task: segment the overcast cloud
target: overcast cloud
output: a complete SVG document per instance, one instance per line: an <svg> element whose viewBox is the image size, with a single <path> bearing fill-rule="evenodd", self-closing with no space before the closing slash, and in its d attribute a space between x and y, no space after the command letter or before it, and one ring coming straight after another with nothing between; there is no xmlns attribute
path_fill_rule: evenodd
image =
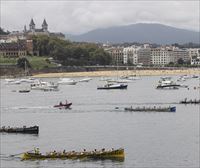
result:
<svg viewBox="0 0 200 168"><path fill-rule="evenodd" d="M45 17L50 29L48 30L53 31L77 34L83 33L97 28L104 28L113 26L133 24L136 23L159 23L180 28L192 30L199 31L199 1L140 1L107 1L109 2L101 1L57 1L59 2L53 1L24 1L1 1L1 26L6 30L22 30L25 24L28 27L31 18L33 18L36 25L36 28L40 28L43 20Z"/></svg>

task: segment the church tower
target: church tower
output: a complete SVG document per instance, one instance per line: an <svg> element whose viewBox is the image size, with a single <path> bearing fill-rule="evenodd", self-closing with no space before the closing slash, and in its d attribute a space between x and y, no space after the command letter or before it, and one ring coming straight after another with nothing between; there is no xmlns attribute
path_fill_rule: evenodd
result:
<svg viewBox="0 0 200 168"><path fill-rule="evenodd" d="M45 19L44 20L42 24L42 30L45 32L49 31L48 30L48 25Z"/></svg>
<svg viewBox="0 0 200 168"><path fill-rule="evenodd" d="M31 21L29 25L30 31L35 32L35 24L32 18Z"/></svg>

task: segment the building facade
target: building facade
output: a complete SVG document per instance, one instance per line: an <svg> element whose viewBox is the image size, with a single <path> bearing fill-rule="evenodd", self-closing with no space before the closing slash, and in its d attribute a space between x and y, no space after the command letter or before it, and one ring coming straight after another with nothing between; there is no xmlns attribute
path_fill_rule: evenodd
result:
<svg viewBox="0 0 200 168"><path fill-rule="evenodd" d="M46 36L56 37L61 39L65 39L65 35L63 33L59 32L49 32L48 29L48 25L46 21L46 19L44 19L42 24L41 27L42 28L36 28L36 26L33 19L31 19L29 26L29 30L26 30L26 26L25 24L24 29L23 31L25 35L31 37L29 36L36 35L48 35Z"/></svg>
<svg viewBox="0 0 200 168"><path fill-rule="evenodd" d="M172 50L170 50L163 48L151 48L151 63L154 65L164 65L168 64L172 61L171 59L173 54Z"/></svg>
<svg viewBox="0 0 200 168"><path fill-rule="evenodd" d="M189 56L191 60L191 65L200 65L200 48L191 48L186 50L189 52Z"/></svg>
<svg viewBox="0 0 200 168"><path fill-rule="evenodd" d="M124 59L124 64L132 64L136 65L138 62L138 50L142 47L132 46L130 47L126 47L123 49Z"/></svg>
<svg viewBox="0 0 200 168"><path fill-rule="evenodd" d="M178 60L182 59L185 63L186 62L190 61L189 52L185 49L177 49L177 48L173 50L173 55L172 53L171 61L169 62L178 63Z"/></svg>
<svg viewBox="0 0 200 168"><path fill-rule="evenodd" d="M114 47L107 49L107 53L108 51L111 56L112 60L112 64L115 65L120 65L124 64L124 59L123 48L121 47Z"/></svg>
<svg viewBox="0 0 200 168"><path fill-rule="evenodd" d="M23 57L27 55L26 46L24 43L0 43L0 56L11 58L19 57Z"/></svg>
<svg viewBox="0 0 200 168"><path fill-rule="evenodd" d="M138 59L138 64L146 65L150 65L151 63L151 49L149 48L140 48L137 53Z"/></svg>

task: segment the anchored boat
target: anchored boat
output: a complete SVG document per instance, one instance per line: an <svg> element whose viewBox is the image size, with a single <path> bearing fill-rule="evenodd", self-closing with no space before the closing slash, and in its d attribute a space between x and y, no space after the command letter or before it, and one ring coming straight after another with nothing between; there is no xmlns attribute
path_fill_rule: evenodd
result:
<svg viewBox="0 0 200 168"><path fill-rule="evenodd" d="M127 89L127 87L128 85L123 83L119 84L115 84L109 83L101 87L96 88L99 89L107 89L105 90L112 89Z"/></svg>
<svg viewBox="0 0 200 168"><path fill-rule="evenodd" d="M19 93L27 93L31 91L28 89L22 89L24 90L19 90Z"/></svg>
<svg viewBox="0 0 200 168"><path fill-rule="evenodd" d="M171 77L165 77L161 78L161 79L158 84L156 88L158 89L162 89L166 88L171 89L177 89L182 85L176 84L173 80L172 82Z"/></svg>
<svg viewBox="0 0 200 168"><path fill-rule="evenodd" d="M193 99L195 100L187 100L187 98L183 99L185 100L180 101L180 104L200 104L200 98L199 100Z"/></svg>
<svg viewBox="0 0 200 168"><path fill-rule="evenodd" d="M124 108L125 111L141 112L176 112L176 107L175 106L171 107L152 107L154 108L150 107L139 107L133 108L132 106L128 108Z"/></svg>
<svg viewBox="0 0 200 168"><path fill-rule="evenodd" d="M38 134L39 132L39 126L26 127L24 126L21 128L19 128L15 127L17 128L13 128L7 127L7 129L4 125L1 129L0 127L0 132L12 133L16 133L31 134Z"/></svg>
<svg viewBox="0 0 200 168"><path fill-rule="evenodd" d="M28 160L33 159L31 160L40 159L124 159L125 155L124 153L124 149L120 148L115 150L114 149L106 151L107 150L103 149L99 151L95 150L96 151L89 151L77 152L73 151L65 152L65 150L62 152L52 152L45 154L37 153L39 152L33 153L27 152L22 155L22 160Z"/></svg>

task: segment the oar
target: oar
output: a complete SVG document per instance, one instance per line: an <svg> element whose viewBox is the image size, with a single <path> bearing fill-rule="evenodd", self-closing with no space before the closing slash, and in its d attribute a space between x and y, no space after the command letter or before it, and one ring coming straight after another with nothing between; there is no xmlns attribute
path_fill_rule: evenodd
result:
<svg viewBox="0 0 200 168"><path fill-rule="evenodd" d="M31 151L22 152L17 154L11 155L10 156L10 157L14 157L15 156L20 155L27 152L32 152L34 150L29 150Z"/></svg>

